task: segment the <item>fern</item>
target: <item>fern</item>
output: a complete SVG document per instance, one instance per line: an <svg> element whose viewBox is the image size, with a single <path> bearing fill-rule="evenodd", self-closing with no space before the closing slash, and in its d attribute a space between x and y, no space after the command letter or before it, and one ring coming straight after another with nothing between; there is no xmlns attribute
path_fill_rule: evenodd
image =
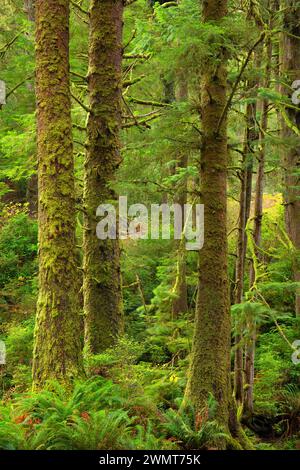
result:
<svg viewBox="0 0 300 470"><path fill-rule="evenodd" d="M163 426L171 437L176 438L181 447L187 450L192 449L207 449L216 445L222 441L227 440L228 436L223 429L214 419L217 404L216 404L215 400L210 399L208 405L208 409L199 413L195 411L194 407L190 406L179 412L172 409L167 410L165 415L166 421Z"/></svg>
<svg viewBox="0 0 300 470"><path fill-rule="evenodd" d="M292 384L290 384L280 393L279 397L280 407L283 414L282 418L282 423L286 429L285 433L287 437L297 434L300 429L300 391L298 387Z"/></svg>
<svg viewBox="0 0 300 470"><path fill-rule="evenodd" d="M36 431L31 437L30 444L30 449L61 450L111 450L126 449L129 444L129 440L132 429L131 428L132 421L124 411L120 410L109 412L105 410L101 410L96 412L84 412L79 415L75 414L62 422L56 414L51 415L39 425L37 426Z"/></svg>

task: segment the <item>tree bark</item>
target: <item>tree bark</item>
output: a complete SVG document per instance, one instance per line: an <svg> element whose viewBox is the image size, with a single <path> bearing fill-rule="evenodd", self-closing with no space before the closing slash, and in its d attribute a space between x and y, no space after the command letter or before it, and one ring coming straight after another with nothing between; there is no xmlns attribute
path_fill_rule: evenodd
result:
<svg viewBox="0 0 300 470"><path fill-rule="evenodd" d="M90 111L87 127L87 149L84 172L84 239L83 243L84 257L83 267L84 271L84 288L85 339L88 352L98 353L112 346L122 331L123 325L119 240L99 240L96 235L96 210L99 205L116 201L117 197L111 186L115 178L116 171L121 161L119 136L121 125L121 79L123 8L123 0L92 0L90 4L89 70L88 75L88 87L90 106Z"/></svg>
<svg viewBox="0 0 300 470"><path fill-rule="evenodd" d="M39 231L39 291L36 322L33 365L33 378L34 386L42 386L51 378L67 381L77 376L81 371L81 325L78 302L78 279L75 250L75 201L70 92L69 87L69 0L51 1L36 0L36 87L37 109L39 207L38 211Z"/></svg>
<svg viewBox="0 0 300 470"><path fill-rule="evenodd" d="M184 240L179 240L177 244L177 266L176 277L173 289L175 296L172 302L172 316L176 319L181 314L188 312L188 302L186 276L186 252ZM187 202L187 178L184 178L184 181L180 183L180 186L177 192L177 197L174 203L178 203L181 206L182 214L184 214L184 206ZM188 84L184 77L179 76L178 92L176 97L177 101L183 101L188 99ZM181 152L179 156L177 168L187 168L188 162L188 156L186 151Z"/></svg>
<svg viewBox="0 0 300 470"><path fill-rule="evenodd" d="M300 155L300 138L296 134L284 120L282 120L282 138L289 139L294 138L294 144L289 145L284 152L283 164L284 170L284 196L286 227L289 236L295 248L295 255L293 265L294 281L300 282L300 193L300 179L299 175ZM283 82L288 85L282 85L282 93L290 97L295 90L291 89L293 82L300 79L300 6L298 0L283 0L282 5L284 10L283 31L281 49L282 76ZM293 108L286 108L286 112L290 123L299 129L300 127L300 106L293 104L291 99L291 105L296 106ZM296 293L295 306L296 315L300 317L300 292L298 288Z"/></svg>
<svg viewBox="0 0 300 470"><path fill-rule="evenodd" d="M256 125L256 103L248 103L246 110L246 121L245 142L243 156L243 166L241 174L240 205L238 239L237 248L236 277L235 304L239 304L243 302L244 286L245 265L247 245L247 238L245 232L246 225L249 218L250 213L252 190L253 156L254 151L253 146L257 138ZM244 367L243 348L241 343L242 339L242 333L236 335L235 342L235 365L234 369L235 377L235 381L234 392L237 403L242 403L244 396ZM239 328L238 321L237 319L237 325ZM253 87L251 83L250 88Z"/></svg>
<svg viewBox="0 0 300 470"><path fill-rule="evenodd" d="M227 267L227 197L227 118L224 112L227 100L226 95L227 76L226 53L222 45L218 51L218 63L208 57L205 62L202 73L201 82L202 146L200 169L201 198L205 208L205 233L204 245L199 254L199 268L198 272L199 286L195 320L195 328L191 362L185 394L185 401L194 404L198 413L207 410L209 395L213 396L217 402L216 420L228 430L230 399L230 344L231 328L229 298L229 289ZM203 23L221 21L227 14L227 0L203 1Z"/></svg>

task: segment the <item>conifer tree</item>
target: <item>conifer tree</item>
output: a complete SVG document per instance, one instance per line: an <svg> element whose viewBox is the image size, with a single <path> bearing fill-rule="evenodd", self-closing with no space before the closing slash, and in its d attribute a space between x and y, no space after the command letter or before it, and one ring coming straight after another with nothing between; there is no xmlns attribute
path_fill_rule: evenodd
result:
<svg viewBox="0 0 300 470"><path fill-rule="evenodd" d="M69 1L36 0L36 90L37 106L39 208L38 212L39 232L39 291L36 322L33 367L34 386L42 386L50 377L66 381L78 375L81 370L81 324L78 305L78 274L75 249L75 210L73 154L69 81Z"/></svg>
<svg viewBox="0 0 300 470"><path fill-rule="evenodd" d="M87 127L87 149L84 172L84 224L85 228L83 245L84 257L83 267L84 271L84 288L85 339L88 351L95 353L99 352L111 346L121 332L123 328L119 241L110 239L99 240L96 235L96 211L99 204L113 203L116 199L116 194L112 186L116 171L121 161L119 133L121 126L121 101L122 79L121 71L122 49L123 0L92 0L90 4L89 70L88 75L88 85L90 112Z"/></svg>
<svg viewBox="0 0 300 470"><path fill-rule="evenodd" d="M213 396L217 403L217 420L227 428L229 417L230 395L230 331L231 327L229 305L229 295L227 265L226 195L227 177L227 151L226 84L227 77L226 58L224 47L220 45L218 52L218 62L208 55L202 69L201 90L202 140L200 170L200 189L202 201L205 207L204 227L204 245L199 254L199 262L198 275L199 283L196 309L194 338L191 363L185 395L185 401L193 403L199 413L208 406L208 397ZM203 0L203 23L219 23L227 14L227 1L213 0L209 2Z"/></svg>

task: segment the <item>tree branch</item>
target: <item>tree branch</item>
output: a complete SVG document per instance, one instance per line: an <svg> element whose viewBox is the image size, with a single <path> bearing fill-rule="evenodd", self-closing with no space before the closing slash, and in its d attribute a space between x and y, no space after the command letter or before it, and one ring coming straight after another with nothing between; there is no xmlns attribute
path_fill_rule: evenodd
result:
<svg viewBox="0 0 300 470"><path fill-rule="evenodd" d="M161 116L161 113L157 113L153 115L140 121L136 121L129 123L125 123L122 125L122 129L126 129L132 127L136 125L140 126L144 126L148 128L150 128L147 123Z"/></svg>
<svg viewBox="0 0 300 470"><path fill-rule="evenodd" d="M131 86L136 83L137 83L142 80L145 76L146 75L142 75L139 77L134 78L136 79L128 80L124 81L122 85L124 89L125 88Z"/></svg>
<svg viewBox="0 0 300 470"><path fill-rule="evenodd" d="M86 105L77 97L71 92L71 95L74 100L88 113L92 112L91 111L91 109Z"/></svg>
<svg viewBox="0 0 300 470"><path fill-rule="evenodd" d="M9 96L13 94L16 90L29 80L33 78L34 78L34 74L31 75L27 77L19 83L12 89L7 93L6 98L6 99L10 97Z"/></svg>
<svg viewBox="0 0 300 470"><path fill-rule="evenodd" d="M234 96L240 81L245 70L250 60L251 56L253 52L260 43L264 40L266 35L265 31L263 32L262 32L259 38L251 48L248 52L248 54L243 64L236 80L233 87L230 95L224 108L221 116L219 120L216 133L218 134L225 118Z"/></svg>
<svg viewBox="0 0 300 470"><path fill-rule="evenodd" d="M73 6L82 13L88 16L89 16L89 11L86 10L80 5L76 2L74 0L70 0L71 5Z"/></svg>
<svg viewBox="0 0 300 470"><path fill-rule="evenodd" d="M162 107L172 107L172 105L168 103L164 103L155 101L151 101L139 99L133 97L129 97L128 100L129 102L147 106Z"/></svg>

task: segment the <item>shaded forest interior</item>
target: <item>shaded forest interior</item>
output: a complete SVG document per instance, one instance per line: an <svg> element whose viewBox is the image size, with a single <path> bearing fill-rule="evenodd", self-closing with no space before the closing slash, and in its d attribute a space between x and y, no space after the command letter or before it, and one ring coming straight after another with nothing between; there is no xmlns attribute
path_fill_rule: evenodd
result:
<svg viewBox="0 0 300 470"><path fill-rule="evenodd" d="M300 449L300 48L300 2L296 0L70 0L4 0L0 8L0 450L178 449L285 450ZM152 205L170 207L183 212L204 205L203 245L189 249L184 225L176 238L172 212L170 238L161 226L154 237L141 215L141 204L152 214ZM107 231L115 236L101 238L99 222L106 212L98 207L119 207L119 197L128 197L130 237L123 235L121 222ZM193 215L194 229L198 219Z"/></svg>

